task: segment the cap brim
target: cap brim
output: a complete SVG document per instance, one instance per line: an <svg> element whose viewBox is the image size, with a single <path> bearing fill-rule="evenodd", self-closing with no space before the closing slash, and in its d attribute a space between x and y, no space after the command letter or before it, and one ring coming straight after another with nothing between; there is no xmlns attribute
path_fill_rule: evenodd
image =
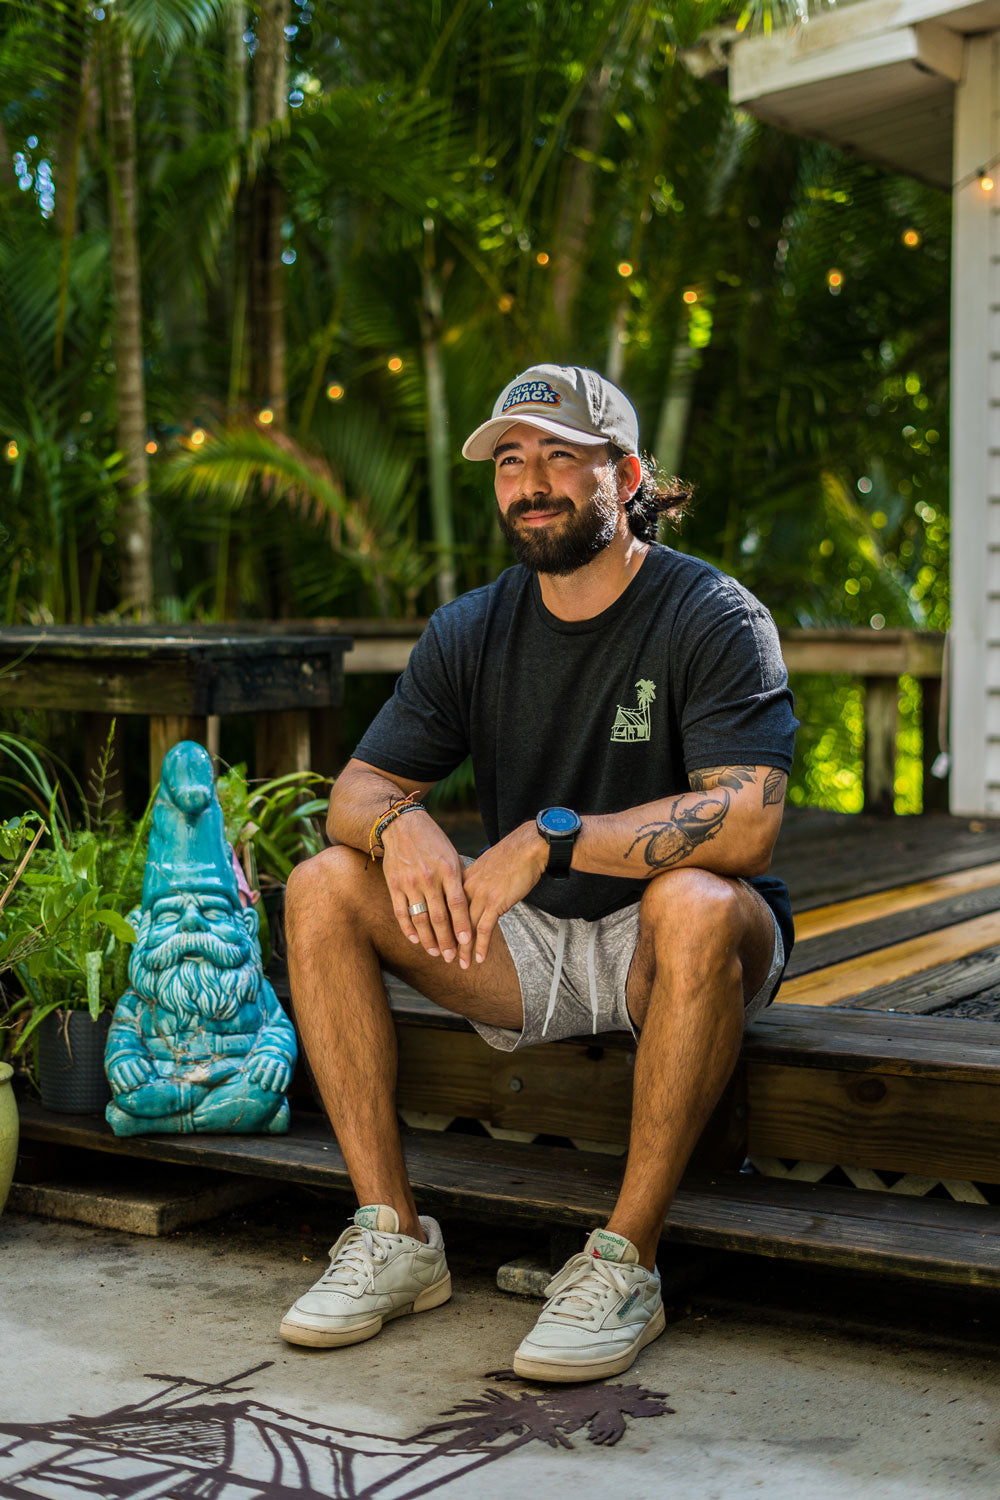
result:
<svg viewBox="0 0 1000 1500"><path fill-rule="evenodd" d="M489 420L476 429L463 444L462 453L467 460L491 460L500 437L512 427L522 424L528 425L573 443L594 446L609 443L609 439L603 435L584 432L546 418L520 415L513 417L502 417Z"/></svg>

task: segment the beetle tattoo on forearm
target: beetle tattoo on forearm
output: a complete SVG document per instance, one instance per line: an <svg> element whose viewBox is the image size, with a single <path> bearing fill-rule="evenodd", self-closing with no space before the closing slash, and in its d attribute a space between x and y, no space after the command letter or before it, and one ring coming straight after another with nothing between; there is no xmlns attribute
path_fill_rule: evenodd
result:
<svg viewBox="0 0 1000 1500"><path fill-rule="evenodd" d="M683 794L674 801L668 820L646 824L636 830L636 836L624 857L629 857L638 844L645 842L644 858L649 869L666 869L675 866L690 856L699 845L713 838L720 830L731 803L729 791L720 784L713 796L704 796L695 802L690 801L690 794Z"/></svg>

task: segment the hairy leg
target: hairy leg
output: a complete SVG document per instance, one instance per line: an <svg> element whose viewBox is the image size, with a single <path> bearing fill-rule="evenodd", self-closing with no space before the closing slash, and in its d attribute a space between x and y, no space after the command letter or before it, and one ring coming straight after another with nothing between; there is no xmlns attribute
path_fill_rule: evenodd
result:
<svg viewBox="0 0 1000 1500"><path fill-rule="evenodd" d="M689 1157L736 1064L742 1040L744 1006L765 980L773 952L773 919L761 897L737 882L694 869L666 873L651 880L640 907L640 935L627 986L628 1009L641 1031L636 1055L630 1142L622 1188L608 1227L636 1243L642 1264L652 1269L663 1222Z"/></svg>
<svg viewBox="0 0 1000 1500"><path fill-rule="evenodd" d="M314 1076L361 1204L384 1203L396 1209L402 1232L424 1239L404 1163L395 1106L397 1062L396 1037L381 971L388 968L442 1007L488 1024L516 1029L522 1025L521 986L500 930L494 933L486 962L469 970L430 956L403 936L393 913L382 870L353 849L341 846L326 850L294 869L288 884L286 906L289 970L295 1014Z"/></svg>

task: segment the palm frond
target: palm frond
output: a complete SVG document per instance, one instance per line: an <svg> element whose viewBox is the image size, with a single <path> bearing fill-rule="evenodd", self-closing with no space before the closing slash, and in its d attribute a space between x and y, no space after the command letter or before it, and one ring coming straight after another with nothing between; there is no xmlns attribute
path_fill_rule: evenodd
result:
<svg viewBox="0 0 1000 1500"><path fill-rule="evenodd" d="M187 43L199 42L216 26L227 7L227 0L117 0L116 8L120 13L132 46L139 52L155 45L170 57Z"/></svg>

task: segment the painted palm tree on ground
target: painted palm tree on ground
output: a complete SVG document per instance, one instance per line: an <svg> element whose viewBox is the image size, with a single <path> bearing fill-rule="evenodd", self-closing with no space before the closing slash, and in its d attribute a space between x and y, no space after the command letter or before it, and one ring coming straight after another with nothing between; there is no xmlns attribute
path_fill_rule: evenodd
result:
<svg viewBox="0 0 1000 1500"><path fill-rule="evenodd" d="M441 1452L473 1451L490 1445L477 1466L489 1464L516 1449L537 1441L553 1448L572 1449L570 1434L586 1429L587 1441L612 1447L627 1433L627 1420L673 1415L665 1395L638 1385L595 1383L548 1391L509 1392L489 1387L483 1395L457 1404L442 1420L414 1434L413 1441L435 1441L433 1450L392 1475L391 1483L395 1491L408 1473L416 1477L420 1468L440 1457ZM405 1491L406 1500L412 1500L436 1487L437 1480ZM356 1500L376 1500L379 1484L359 1494ZM511 1379L509 1371L494 1372L494 1378Z"/></svg>

